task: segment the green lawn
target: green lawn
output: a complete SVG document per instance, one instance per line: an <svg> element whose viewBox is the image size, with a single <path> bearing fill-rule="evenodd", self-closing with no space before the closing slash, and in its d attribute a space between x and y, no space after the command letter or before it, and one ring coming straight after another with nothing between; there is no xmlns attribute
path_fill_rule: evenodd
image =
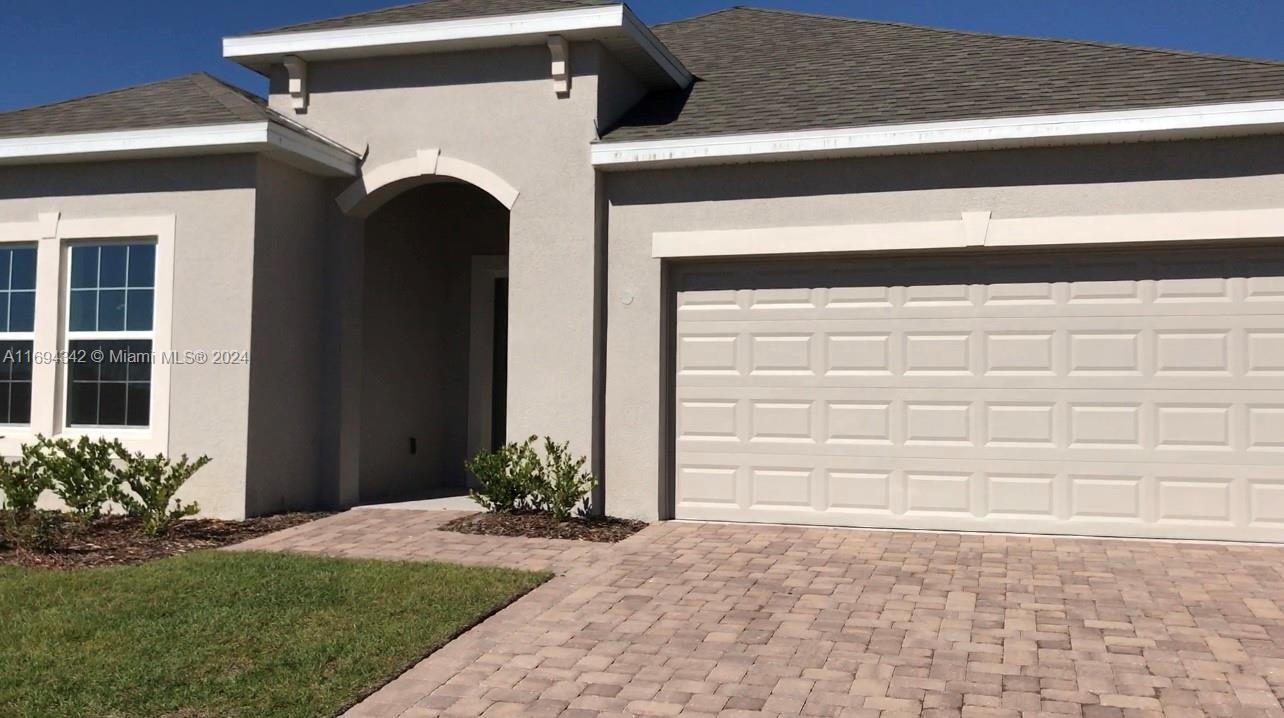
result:
<svg viewBox="0 0 1284 718"><path fill-rule="evenodd" d="M174 716L189 718L330 716L399 673L476 622L547 579L545 574L446 565L337 560L285 555L207 551L131 567L64 572L0 568L0 717Z"/></svg>

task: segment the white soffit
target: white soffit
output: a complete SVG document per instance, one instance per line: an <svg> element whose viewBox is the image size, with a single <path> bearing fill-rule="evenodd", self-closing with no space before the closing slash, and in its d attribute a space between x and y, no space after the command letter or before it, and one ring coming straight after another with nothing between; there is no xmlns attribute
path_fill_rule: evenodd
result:
<svg viewBox="0 0 1284 718"><path fill-rule="evenodd" d="M957 150L1138 141L1261 134L1284 131L1284 100L1150 109L1031 116L785 132L745 134L661 140L648 140L594 143L591 148L591 164L604 170L651 166L655 167L890 154L924 153Z"/></svg>
<svg viewBox="0 0 1284 718"><path fill-rule="evenodd" d="M692 75L624 4L599 7L458 19L453 20L231 37L223 39L223 56L260 71L292 54L307 61L473 49L526 44L544 44L548 35L557 34L572 40L598 40L618 51L621 44L637 46L650 65L670 83L684 88L692 81ZM623 52L626 61L635 53Z"/></svg>
<svg viewBox="0 0 1284 718"><path fill-rule="evenodd" d="M1264 239L1284 236L1284 208L1108 215L1060 216L992 219L989 212L964 212L959 219L841 225L668 232L656 232L652 238L652 257L671 259L938 249L962 249L970 247L1009 248L1057 245L1061 246L1153 242L1202 241Z"/></svg>
<svg viewBox="0 0 1284 718"><path fill-rule="evenodd" d="M287 163L324 176L352 176L357 173L358 157L348 151L312 136L265 121L232 124L8 138L0 139L0 165L31 164L249 152L262 152Z"/></svg>

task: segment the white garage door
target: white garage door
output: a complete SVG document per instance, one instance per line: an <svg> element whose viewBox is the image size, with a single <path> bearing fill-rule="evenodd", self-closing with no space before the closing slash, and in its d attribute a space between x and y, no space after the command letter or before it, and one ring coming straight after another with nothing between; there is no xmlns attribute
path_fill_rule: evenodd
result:
<svg viewBox="0 0 1284 718"><path fill-rule="evenodd" d="M677 518L859 526L1284 541L1284 248L1257 247L1235 250L1048 253L979 258L902 258L801 264L759 263L685 269L676 278L675 510Z"/></svg>

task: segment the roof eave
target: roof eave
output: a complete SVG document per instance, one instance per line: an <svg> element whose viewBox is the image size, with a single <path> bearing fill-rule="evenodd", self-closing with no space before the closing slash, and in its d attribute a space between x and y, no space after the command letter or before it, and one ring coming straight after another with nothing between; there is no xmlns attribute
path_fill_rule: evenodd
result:
<svg viewBox="0 0 1284 718"><path fill-rule="evenodd" d="M1270 101L953 121L877 126L650 140L595 142L591 150L592 165L604 171L900 154L909 154L1028 147L1192 139L1284 133L1284 100Z"/></svg>
<svg viewBox="0 0 1284 718"><path fill-rule="evenodd" d="M6 138L0 138L0 165L26 165L167 157L181 157L220 154L261 153L314 174L329 177L351 177L358 173L359 159L356 154L337 145L267 120L250 122L181 127Z"/></svg>
<svg viewBox="0 0 1284 718"><path fill-rule="evenodd" d="M693 76L682 64L626 6L621 4L596 7L428 22L230 37L223 40L223 56L261 73L290 56L315 61L493 48L507 46L544 44L549 35L560 35L571 41L597 40L608 46L635 48L642 51L632 68L653 87L687 87Z"/></svg>

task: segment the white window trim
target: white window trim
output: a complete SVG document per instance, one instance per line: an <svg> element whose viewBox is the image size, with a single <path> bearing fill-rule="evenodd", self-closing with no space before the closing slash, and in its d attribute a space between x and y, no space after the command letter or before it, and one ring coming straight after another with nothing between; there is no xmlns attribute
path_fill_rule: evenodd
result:
<svg viewBox="0 0 1284 718"><path fill-rule="evenodd" d="M0 245L10 245L19 244L37 249L37 263L39 255L39 236L41 232L41 221L25 223L0 223ZM31 435L30 424L0 423L0 446L3 446L6 438L12 435ZM34 324L31 332L0 332L0 341L31 341L34 353L37 328ZM33 365L31 410L33 422L36 401L34 369ZM37 265L37 291L39 290L39 269Z"/></svg>
<svg viewBox="0 0 1284 718"><path fill-rule="evenodd" d="M37 312L39 316L39 288L42 280L63 298L60 311L47 313L57 324L54 332L44 334L56 337L58 349L67 346L67 319L69 290L70 248L73 243L92 240L106 242L143 238L151 239L156 244L153 328L149 334L153 342L152 354L159 356L172 350L172 300L176 219L173 215L149 217L84 219L64 221L59 224L56 243L50 250L57 252L57 275L49 278L38 276ZM130 450L151 453L168 453L171 365L165 362L156 362L152 365L150 423L148 428L70 427L66 423L67 365L59 365L54 417L55 434L74 438L82 436L117 438ZM126 339L139 332L111 332L113 339Z"/></svg>
<svg viewBox="0 0 1284 718"><path fill-rule="evenodd" d="M72 341L116 341L145 340L152 343L152 356L158 356L155 316L157 291L153 286L153 328L149 331L128 330L116 331L95 330L91 331L71 330L70 325L70 311L72 292L70 278L73 249L78 246L100 246L114 244L156 244L156 261L159 265L159 241L151 236L129 237L96 238L86 241L69 240L60 247L63 270L60 278L63 310L60 322L62 333L60 349L69 352ZM58 407L65 414L61 433L76 436L80 434L139 438L147 436L151 431L153 419L151 412L155 407L154 396L149 411L149 422L148 427L100 425L83 425L71 426L65 422L65 416L71 383L69 361L60 365L60 385L63 389L63 397ZM154 390L154 374L160 363L152 362L152 378L149 389ZM154 267L153 283L159 280L159 269Z"/></svg>
<svg viewBox="0 0 1284 718"><path fill-rule="evenodd" d="M37 254L35 323L30 337L33 353L41 349L41 275L45 234L51 234L57 222L57 214L42 214L36 221L0 223L0 245L22 244L36 247ZM9 456L16 455L20 446L28 442L44 427L42 411L46 405L52 405L47 397L54 390L51 384L41 385L41 366L33 361L32 372L32 388L31 421L28 425L10 424L0 425L0 455ZM5 334L6 338L17 338L12 335ZM43 433L51 433L51 428ZM28 338L25 333L21 338Z"/></svg>
<svg viewBox="0 0 1284 718"><path fill-rule="evenodd" d="M0 223L0 244L20 243L37 245L36 312L33 352L43 356L56 356L66 344L66 321L70 244L87 240L112 241L145 238L156 243L156 268L153 315L153 352L171 352L174 258L176 223L175 215L63 219L56 213L47 213L34 222ZM31 423L28 427L9 426L0 428L0 455L15 455L22 444L30 442L38 434L76 438L80 436L119 438L128 450L168 454L169 440L171 365L157 362L152 369L150 425L147 429L69 428L65 425L66 365L44 361L33 363ZM126 338L130 332L114 333L113 338Z"/></svg>
<svg viewBox="0 0 1284 718"><path fill-rule="evenodd" d="M63 219L58 212L41 213L35 221L0 223L0 244L29 244L37 247L35 314L33 354L54 358L65 345L66 306L64 292L69 270L69 243L90 240L108 241L147 238L156 243L156 268L153 315L153 352L166 352L171 350L172 300L176 222L175 215ZM10 425L0 426L0 455L16 456L22 444L31 442L37 434L75 438L82 436L119 438L128 450L150 453L168 453L170 402L170 365L155 363L152 374L150 425L147 429L70 429L65 426L65 366L51 361L33 362L31 420L28 426Z"/></svg>

